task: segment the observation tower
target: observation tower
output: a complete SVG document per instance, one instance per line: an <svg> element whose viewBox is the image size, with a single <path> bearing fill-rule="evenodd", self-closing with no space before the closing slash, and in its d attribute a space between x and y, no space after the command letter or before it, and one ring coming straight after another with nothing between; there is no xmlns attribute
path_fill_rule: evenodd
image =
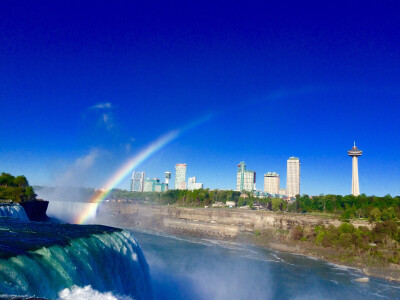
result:
<svg viewBox="0 0 400 300"><path fill-rule="evenodd" d="M169 183L171 176L171 172L167 172L169 171L165 172L165 183L168 184L169 184Z"/></svg>
<svg viewBox="0 0 400 300"><path fill-rule="evenodd" d="M348 155L352 157L352 195L357 196L360 194L359 190L359 186L358 167L358 157L362 155L363 152L359 149L356 146L355 142L354 141L354 146L348 151Z"/></svg>

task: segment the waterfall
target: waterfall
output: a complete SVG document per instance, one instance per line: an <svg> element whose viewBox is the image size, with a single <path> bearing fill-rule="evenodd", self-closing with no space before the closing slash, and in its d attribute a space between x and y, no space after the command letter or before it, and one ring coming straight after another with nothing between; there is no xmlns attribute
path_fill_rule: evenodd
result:
<svg viewBox="0 0 400 300"><path fill-rule="evenodd" d="M136 299L152 299L151 285L148 265L140 247L134 237L130 232L103 226L83 226L64 224L59 225L53 224L26 222L8 219L2 219L0 223L0 294L11 295L26 295L56 299L60 292L69 288L90 286L101 293L110 292L115 295L119 295Z"/></svg>
<svg viewBox="0 0 400 300"><path fill-rule="evenodd" d="M87 222L95 221L97 205L99 204L93 203L76 202L60 201L49 201L49 205L47 211L47 215L58 219L67 222L73 223L80 214L84 211L91 211L92 213L88 218ZM95 209L90 209L92 207Z"/></svg>
<svg viewBox="0 0 400 300"><path fill-rule="evenodd" d="M19 219L28 221L29 220L24 209L21 205L14 203L0 203L0 217L6 217L17 218Z"/></svg>

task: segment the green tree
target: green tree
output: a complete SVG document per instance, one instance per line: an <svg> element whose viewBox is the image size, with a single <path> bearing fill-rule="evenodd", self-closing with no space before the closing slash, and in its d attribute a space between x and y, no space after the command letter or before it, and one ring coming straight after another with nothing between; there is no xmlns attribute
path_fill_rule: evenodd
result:
<svg viewBox="0 0 400 300"><path fill-rule="evenodd" d="M375 208L370 211L369 216L370 221L380 221L381 219L381 215L382 215L380 210L379 208Z"/></svg>
<svg viewBox="0 0 400 300"><path fill-rule="evenodd" d="M12 187L15 186L14 181L15 177L8 173L4 173L3 171L0 176L0 186Z"/></svg>
<svg viewBox="0 0 400 300"><path fill-rule="evenodd" d="M28 187L29 185L28 181L25 176L17 176L16 178L15 176L14 182L15 186L24 187Z"/></svg>

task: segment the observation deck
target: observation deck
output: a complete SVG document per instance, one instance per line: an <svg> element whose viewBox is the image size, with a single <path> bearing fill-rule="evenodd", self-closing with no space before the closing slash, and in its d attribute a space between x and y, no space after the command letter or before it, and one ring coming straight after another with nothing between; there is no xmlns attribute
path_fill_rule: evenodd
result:
<svg viewBox="0 0 400 300"><path fill-rule="evenodd" d="M357 157L362 155L363 151L357 148L354 142L354 146L348 151L348 155L353 157Z"/></svg>

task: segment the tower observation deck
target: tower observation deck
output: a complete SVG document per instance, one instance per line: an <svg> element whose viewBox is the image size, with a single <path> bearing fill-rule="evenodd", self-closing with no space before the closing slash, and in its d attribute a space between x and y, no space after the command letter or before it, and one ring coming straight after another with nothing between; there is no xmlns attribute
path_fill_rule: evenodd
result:
<svg viewBox="0 0 400 300"><path fill-rule="evenodd" d="M355 143L354 141L354 146L348 151L348 155L352 157L352 193L354 196L358 196L360 194L359 190L359 186L358 167L358 157L362 155L363 151L357 148Z"/></svg>

